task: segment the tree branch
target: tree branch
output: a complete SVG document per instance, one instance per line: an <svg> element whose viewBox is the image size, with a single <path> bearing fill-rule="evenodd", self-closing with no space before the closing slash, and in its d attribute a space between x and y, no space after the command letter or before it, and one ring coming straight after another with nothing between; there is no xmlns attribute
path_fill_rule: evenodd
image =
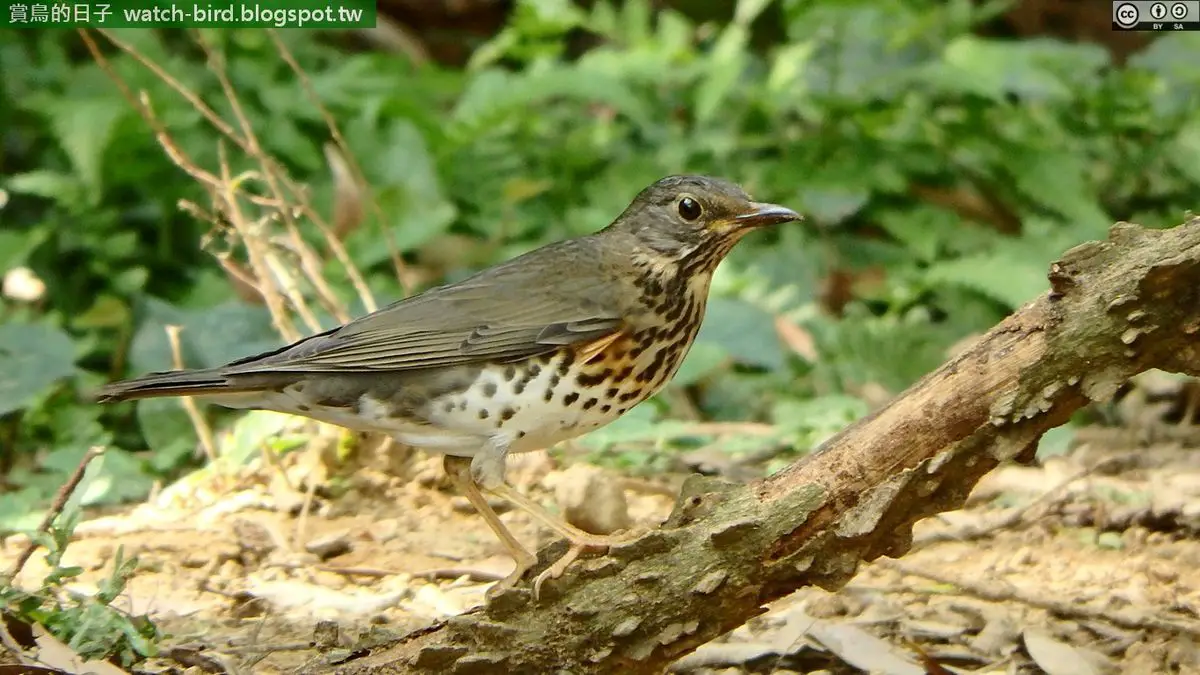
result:
<svg viewBox="0 0 1200 675"><path fill-rule="evenodd" d="M635 541L573 565L561 579L547 582L536 602L525 587L504 592L489 605L363 652L337 669L343 673L658 673L674 660L763 612L766 604L807 585L838 589L855 574L860 561L907 553L915 520L959 507L979 478L1004 460L1031 460L1040 436L1089 402L1108 399L1129 376L1153 368L1200 375L1200 218L1169 230L1148 230L1122 222L1112 227L1107 241L1086 243L1069 251L1050 267L1050 291L1000 323L969 349L911 387L884 408L840 433L815 452L771 477L743 486L694 476L686 484L667 523ZM543 562L563 551L560 544L542 552Z"/></svg>

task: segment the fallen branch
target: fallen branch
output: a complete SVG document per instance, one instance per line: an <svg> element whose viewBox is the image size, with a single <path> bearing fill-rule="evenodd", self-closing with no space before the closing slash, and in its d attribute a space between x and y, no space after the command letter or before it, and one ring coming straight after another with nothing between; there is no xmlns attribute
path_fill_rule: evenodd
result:
<svg viewBox="0 0 1200 675"><path fill-rule="evenodd" d="M883 566L906 575L921 578L940 584L952 586L964 594L980 599L996 603L1015 602L1050 612L1060 618L1100 620L1119 627L1137 630L1158 630L1186 635L1192 638L1200 637L1200 622L1162 617L1149 612L1133 610L1123 611L1081 604L1078 600L1061 600L1048 597L1041 592L1035 593L1022 590L1002 581L990 580L985 583L923 569L893 561L885 561Z"/></svg>
<svg viewBox="0 0 1200 675"><path fill-rule="evenodd" d="M1117 457L1110 457L1075 473L1020 508L1011 509L1004 515L992 519L982 524L972 523L945 531L933 532L923 537L919 536L914 540L909 552L915 551L932 544L947 541L962 542L989 537L1003 530L1014 528L1023 523L1036 520L1029 515L1038 507L1054 505L1069 497L1068 488L1073 484L1097 472L1120 464L1123 458Z"/></svg>
<svg viewBox="0 0 1200 675"><path fill-rule="evenodd" d="M501 593L487 606L362 652L338 667L339 673L488 673L492 672L657 673L679 657L764 612L764 605L809 584L835 590L855 575L860 562L907 553L915 520L959 507L979 478L1002 462L1031 459L1041 436L1090 401L1107 400L1128 377L1151 368L1200 375L1200 218L1170 230L1148 230L1120 222L1105 241L1076 246L1050 267L1051 291L1020 309L950 361L883 408L829 440L822 448L770 477L745 486L697 477L688 480L665 526L598 557L579 561L562 578L544 583L537 601L525 586ZM544 562L562 551L561 543L541 553Z"/></svg>

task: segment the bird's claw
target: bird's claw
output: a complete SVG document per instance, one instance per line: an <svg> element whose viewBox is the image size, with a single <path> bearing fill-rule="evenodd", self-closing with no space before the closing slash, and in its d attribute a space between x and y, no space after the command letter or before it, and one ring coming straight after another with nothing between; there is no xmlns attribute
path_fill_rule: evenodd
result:
<svg viewBox="0 0 1200 675"><path fill-rule="evenodd" d="M536 558L528 554L519 558L514 556L515 567L512 572L503 579L495 583L485 591L485 599L489 601L515 586L536 563Z"/></svg>
<svg viewBox="0 0 1200 675"><path fill-rule="evenodd" d="M537 575L532 583L533 597L535 602L539 600L541 587L546 580L558 579L563 575L568 567L577 560L581 553L586 549L595 547L588 544L572 543L566 553L565 553L545 570Z"/></svg>

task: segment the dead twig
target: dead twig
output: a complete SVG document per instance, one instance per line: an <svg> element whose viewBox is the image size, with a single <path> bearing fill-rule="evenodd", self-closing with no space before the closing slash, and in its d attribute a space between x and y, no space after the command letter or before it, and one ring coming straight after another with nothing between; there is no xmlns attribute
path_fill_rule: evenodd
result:
<svg viewBox="0 0 1200 675"><path fill-rule="evenodd" d="M216 442L210 426L201 414L192 396L184 396L179 399L200 441L202 447L210 463L215 463L217 458ZM165 329L172 354L173 366L178 370L184 369L180 339L181 326L176 325L167 325Z"/></svg>
<svg viewBox="0 0 1200 675"><path fill-rule="evenodd" d="M238 135L233 127L202 100L200 96L130 44L121 39L111 30L95 29L109 41L143 66L182 97L222 134L234 142L241 149L248 154L252 154L246 139ZM80 30L95 59L97 53L92 50L91 41L85 29Z"/></svg>
<svg viewBox="0 0 1200 675"><path fill-rule="evenodd" d="M410 276L401 258L392 233L377 200L366 188L367 182L361 167L355 160L335 119L320 99L307 74L299 64L276 30L272 29L267 32L272 39L280 55L296 75L307 96L322 116L336 147L336 153L327 147L326 154L336 185L341 184L338 180L338 173L341 168L348 169L345 183L353 186L357 194L348 197L348 201L358 201L365 190L369 196L369 202L386 242L395 273L406 295L411 292ZM374 299L367 290L366 295L361 298L369 311L374 311ZM335 239L340 234L338 224L343 221L335 216L335 226L327 232ZM339 199L337 205L345 207L351 204ZM361 209L359 209L356 220L361 219Z"/></svg>
<svg viewBox="0 0 1200 675"><path fill-rule="evenodd" d="M966 541L983 538L1016 526L1024 521L1033 509L1056 502L1063 497L1067 487L1076 482L1108 467L1125 461L1124 457L1110 457L1072 475L1021 507L1013 510L1002 516L982 525L972 524L956 528L951 531L935 532L916 537L911 550L916 551L931 544L944 541Z"/></svg>
<svg viewBox="0 0 1200 675"><path fill-rule="evenodd" d="M779 430L776 426L770 424L749 422L692 422L686 424L685 431L698 435L743 435L766 436L777 434Z"/></svg>
<svg viewBox="0 0 1200 675"><path fill-rule="evenodd" d="M413 577L431 581L442 580L452 580L464 577L475 583L490 583L503 579L506 575L479 569L460 567L437 568L416 572L405 572L380 568L351 566L351 567L317 564L311 565L299 563L277 562L268 564L264 566L290 570L312 570L332 573L348 577L385 578L407 574Z"/></svg>
<svg viewBox="0 0 1200 675"><path fill-rule="evenodd" d="M310 641L308 642L300 642L277 644L250 645L238 647L231 647L223 648L221 651L231 654L250 654L278 652L291 651L304 651L312 649L316 646Z"/></svg>
<svg viewBox="0 0 1200 675"><path fill-rule="evenodd" d="M101 447L92 447L86 452L69 478L59 489L47 512L36 529L39 533L47 533L54 521L61 513L67 502L84 477L87 467L93 459L102 455L105 450ZM38 546L35 540L31 539L28 545L20 552L5 578L6 583L12 583L21 571Z"/></svg>
<svg viewBox="0 0 1200 675"><path fill-rule="evenodd" d="M1060 600L1049 597L1043 592L1033 593L1019 589L1001 580L979 582L916 567L896 560L880 559L877 564L900 573L951 586L968 595L991 602L1015 602L1047 611L1062 618L1099 620L1127 629L1145 630L1152 629L1200 637L1200 622L1184 621L1148 614L1140 615L1113 611L1076 602Z"/></svg>
<svg viewBox="0 0 1200 675"><path fill-rule="evenodd" d="M437 580L451 580L466 577L472 582L488 583L502 580L506 575L483 570L468 568L436 568L412 574L416 577L432 581Z"/></svg>

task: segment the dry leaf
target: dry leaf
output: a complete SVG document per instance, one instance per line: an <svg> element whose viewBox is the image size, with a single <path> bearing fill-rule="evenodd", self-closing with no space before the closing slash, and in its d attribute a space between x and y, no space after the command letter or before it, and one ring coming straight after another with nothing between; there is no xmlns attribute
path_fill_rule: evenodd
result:
<svg viewBox="0 0 1200 675"><path fill-rule="evenodd" d="M129 675L126 671L107 661L99 660L84 661L80 656L64 643L53 636L40 625L34 624L32 628L37 649L37 659L39 663L71 673L78 675Z"/></svg>
<svg viewBox="0 0 1200 675"><path fill-rule="evenodd" d="M780 340L794 352L809 362L817 361L818 355L814 340L808 331L782 317L775 317L775 328Z"/></svg>
<svg viewBox="0 0 1200 675"><path fill-rule="evenodd" d="M1090 661L1099 655L1090 655L1039 630L1026 628L1023 633L1024 645L1031 658L1048 675L1101 675L1101 670Z"/></svg>
<svg viewBox="0 0 1200 675"><path fill-rule="evenodd" d="M871 673L882 675L925 675L925 670L920 666L900 655L892 645L849 623L836 623L817 620L809 628L808 635L850 666Z"/></svg>

